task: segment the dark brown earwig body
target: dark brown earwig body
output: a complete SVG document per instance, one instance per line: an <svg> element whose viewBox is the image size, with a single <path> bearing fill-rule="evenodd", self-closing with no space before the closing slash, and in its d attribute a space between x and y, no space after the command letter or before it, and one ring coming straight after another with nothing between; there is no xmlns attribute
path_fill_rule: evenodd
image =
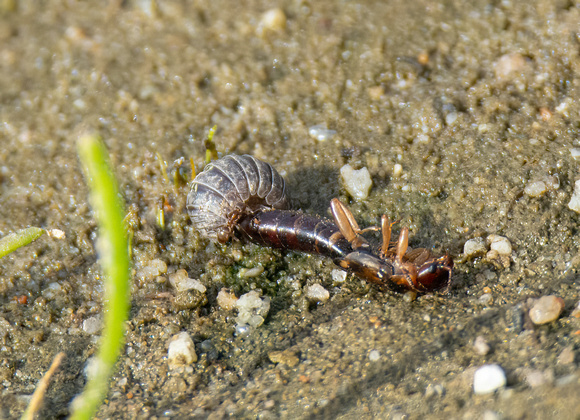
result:
<svg viewBox="0 0 580 420"><path fill-rule="evenodd" d="M367 230L379 230L374 227L361 230L349 209L336 198L331 201L333 221L285 209L289 201L286 195L284 180L270 165L248 155L241 156L229 155L209 165L195 178L188 200L187 207L195 228L206 237L224 243L231 237L235 229L252 242L277 248L295 250L330 257L339 266L370 282L398 290L404 289L419 292L425 292L448 288L450 284L453 261L448 255L435 258L427 249L408 250L408 228L403 228L396 243L390 243L392 222L384 215L381 220L382 243L378 251L373 250L361 234Z"/></svg>

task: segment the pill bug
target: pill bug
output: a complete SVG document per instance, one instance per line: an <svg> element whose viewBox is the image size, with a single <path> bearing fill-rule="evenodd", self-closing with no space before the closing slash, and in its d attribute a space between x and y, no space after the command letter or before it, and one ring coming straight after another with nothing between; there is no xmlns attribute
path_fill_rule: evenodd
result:
<svg viewBox="0 0 580 420"><path fill-rule="evenodd" d="M203 236L224 244L232 235L238 220L243 216L265 209L286 209L290 206L284 178L269 164L249 155L241 155L231 154L210 163L195 178L187 199L187 209L195 229Z"/></svg>

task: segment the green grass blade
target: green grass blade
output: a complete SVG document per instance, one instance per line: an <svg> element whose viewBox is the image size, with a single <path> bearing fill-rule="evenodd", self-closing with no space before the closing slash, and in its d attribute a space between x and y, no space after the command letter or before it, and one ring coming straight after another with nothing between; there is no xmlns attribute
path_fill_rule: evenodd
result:
<svg viewBox="0 0 580 420"><path fill-rule="evenodd" d="M37 239L45 233L45 230L37 227L30 227L14 233L9 234L0 239L0 259L6 255L7 255L21 247L25 246Z"/></svg>
<svg viewBox="0 0 580 420"><path fill-rule="evenodd" d="M105 283L105 304L104 325L99 350L96 356L94 374L89 377L86 387L82 394L75 398L71 406L71 419L91 419L107 393L109 379L113 372L114 365L124 345L125 324L128 314L130 297L129 293L130 267L127 238L123 220L124 216L123 202L120 196L116 180L113 174L106 149L98 135L84 135L78 141L78 155L83 165L90 190L90 199L99 227L99 237L97 244L101 267Z"/></svg>

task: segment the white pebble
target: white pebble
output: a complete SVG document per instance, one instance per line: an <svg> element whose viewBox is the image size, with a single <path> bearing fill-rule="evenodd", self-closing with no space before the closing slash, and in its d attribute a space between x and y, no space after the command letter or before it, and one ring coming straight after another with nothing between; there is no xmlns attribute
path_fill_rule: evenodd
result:
<svg viewBox="0 0 580 420"><path fill-rule="evenodd" d="M149 261L148 261L147 265L142 268L137 272L136 277L142 281L151 281L156 277L167 272L167 264L163 261L159 259L154 259Z"/></svg>
<svg viewBox="0 0 580 420"><path fill-rule="evenodd" d="M485 242L483 238L479 237L475 238L469 240L465 242L464 247L464 255L468 257L472 257L485 254L487 250Z"/></svg>
<svg viewBox="0 0 580 420"><path fill-rule="evenodd" d="M580 213L580 180L575 181L575 187L570 201L568 205L568 207L572 210L577 212Z"/></svg>
<svg viewBox="0 0 580 420"><path fill-rule="evenodd" d="M477 336L474 342L473 347L476 353L483 356L488 354L490 350L490 347L486 340L483 336Z"/></svg>
<svg viewBox="0 0 580 420"><path fill-rule="evenodd" d="M169 280L173 287L178 291L185 291L189 290L194 289L202 293L206 293L206 287L198 280L189 278L186 269L180 269L174 273L169 276Z"/></svg>
<svg viewBox="0 0 580 420"><path fill-rule="evenodd" d="M358 170L354 170L350 165L346 164L339 170L346 190L355 200L363 200L368 197L372 185L372 181L368 169L364 167Z"/></svg>
<svg viewBox="0 0 580 420"><path fill-rule="evenodd" d="M193 341L187 332L181 332L181 333L174 335L170 340L168 347L168 361L169 365L175 367L175 366L188 365L197 361L197 354L195 353L195 349Z"/></svg>
<svg viewBox="0 0 580 420"><path fill-rule="evenodd" d="M333 137L337 131L328 129L324 124L317 125L311 126L308 130L310 136L318 141L322 142L327 140Z"/></svg>
<svg viewBox="0 0 580 420"><path fill-rule="evenodd" d="M528 385L532 388L536 388L544 385L548 383L553 382L553 375L549 371L545 372L535 369L529 369L524 372L524 378Z"/></svg>
<svg viewBox="0 0 580 420"><path fill-rule="evenodd" d="M530 318L534 324L539 325L548 323L557 320L564 308L564 302L562 298L552 295L544 296L535 301L529 312Z"/></svg>
<svg viewBox="0 0 580 420"><path fill-rule="evenodd" d="M48 229L47 232L49 236L55 239L65 239L66 235L65 232L59 229Z"/></svg>
<svg viewBox="0 0 580 420"><path fill-rule="evenodd" d="M343 270L338 269L334 269L331 271L331 275L334 282L338 283L342 283L346 280L347 274L347 272Z"/></svg>
<svg viewBox="0 0 580 420"><path fill-rule="evenodd" d="M330 296L330 293L324 287L319 284L314 284L307 287L306 292L306 297L310 300L316 302L324 302L328 300Z"/></svg>
<svg viewBox="0 0 580 420"><path fill-rule="evenodd" d="M263 266L259 266L252 268L248 269L248 268L241 268L238 274L240 278L251 278L256 277L260 275L264 272L264 267Z"/></svg>
<svg viewBox="0 0 580 420"><path fill-rule="evenodd" d="M371 350L369 353L369 360L373 362L380 360L380 352L377 350Z"/></svg>
<svg viewBox="0 0 580 420"><path fill-rule="evenodd" d="M260 20L257 30L258 35L261 35L269 31L276 32L284 30L286 27L286 23L287 21L286 16L283 10L279 8L273 8L263 13Z"/></svg>
<svg viewBox="0 0 580 420"><path fill-rule="evenodd" d="M528 196L533 197L539 197L543 195L547 190L547 186L545 182L541 181L534 181L529 183L525 186L524 191Z"/></svg>
<svg viewBox="0 0 580 420"><path fill-rule="evenodd" d="M236 305L238 309L238 315L236 319L238 325L250 324L254 329L262 324L270 309L270 299L268 296L261 298L257 291L252 291L243 295L237 300Z"/></svg>
<svg viewBox="0 0 580 420"><path fill-rule="evenodd" d="M570 150L571 154L573 159L578 160L580 159L580 148L573 148L571 149Z"/></svg>
<svg viewBox="0 0 580 420"><path fill-rule="evenodd" d="M219 307L225 310L231 310L235 308L237 303L238 298L232 293L228 289L222 288L219 292L216 299Z"/></svg>
<svg viewBox="0 0 580 420"><path fill-rule="evenodd" d="M451 112L445 116L445 119L446 125L450 126L454 124L458 117L458 113L454 112Z"/></svg>
<svg viewBox="0 0 580 420"><path fill-rule="evenodd" d="M401 164L395 164L393 168L393 176L397 178L400 177L403 173L403 168Z"/></svg>
<svg viewBox="0 0 580 420"><path fill-rule="evenodd" d="M473 386L474 393L480 395L489 394L501 388L505 387L507 381L505 373L499 365L495 364L488 365L484 365L476 370L474 375Z"/></svg>
<svg viewBox="0 0 580 420"><path fill-rule="evenodd" d="M500 255L511 255L512 251L512 247L510 241L505 237L498 235L492 234L487 237L487 241L490 245L490 249L497 252Z"/></svg>
<svg viewBox="0 0 580 420"><path fill-rule="evenodd" d="M82 325L82 329L88 334L94 334L98 333L101 327L101 321L99 316L93 316L83 321Z"/></svg>
<svg viewBox="0 0 580 420"><path fill-rule="evenodd" d="M498 61L495 64L495 74L497 78L504 81L509 80L515 76L521 73L526 69L527 65L526 60L524 56L518 53L512 53L510 54L506 54L500 57Z"/></svg>

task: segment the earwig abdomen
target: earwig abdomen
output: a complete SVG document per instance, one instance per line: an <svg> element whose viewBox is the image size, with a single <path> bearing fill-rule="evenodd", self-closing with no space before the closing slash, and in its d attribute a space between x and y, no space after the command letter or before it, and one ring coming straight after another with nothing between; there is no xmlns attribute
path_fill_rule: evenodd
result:
<svg viewBox="0 0 580 420"><path fill-rule="evenodd" d="M192 188L187 199L187 209L195 229L202 235L214 241L225 242L230 238L238 220L242 217L256 212L263 209L286 209L289 205L289 200L286 192L285 181L271 165L248 155L239 156L233 153L207 165L201 173L197 175L192 184Z"/></svg>
<svg viewBox="0 0 580 420"><path fill-rule="evenodd" d="M253 242L263 245L281 249L289 249L326 256L336 260L343 259L345 255L351 251L350 243L342 235L334 222L318 217L308 215L298 211L261 211L239 219L238 230Z"/></svg>

